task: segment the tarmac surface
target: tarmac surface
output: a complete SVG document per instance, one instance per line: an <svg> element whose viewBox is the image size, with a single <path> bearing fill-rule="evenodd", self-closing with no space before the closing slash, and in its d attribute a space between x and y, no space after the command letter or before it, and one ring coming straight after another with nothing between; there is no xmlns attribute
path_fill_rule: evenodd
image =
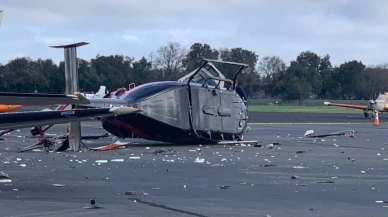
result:
<svg viewBox="0 0 388 217"><path fill-rule="evenodd" d="M232 217L243 216L267 217L288 216L292 217L309 216L387 216L388 208L388 123L383 123L378 127L374 127L370 121L363 119L362 114L349 119L343 114L334 115L331 119L325 114L319 114L314 117L292 113L265 113L249 115L254 118L252 122L268 122L250 124L245 140L258 140L258 146L246 145L183 146L153 146L145 144L113 151L100 152L84 150L80 153L66 152L62 153L34 151L22 153L17 152L22 148L37 141L29 137L29 130L21 130L5 136L0 143L0 170L9 175L10 179L0 179L0 216L40 217L51 216L142 216L228 216ZM304 131L312 129L317 133L326 133L344 130L355 129L356 133L354 138L339 136L323 138L303 138ZM95 135L104 133L98 122L85 122L83 126L83 135ZM88 147L111 143L117 139L110 137L95 141L84 141ZM61 136L65 131L64 125L60 125L48 132ZM95 199L100 209L87 209L90 199Z"/></svg>

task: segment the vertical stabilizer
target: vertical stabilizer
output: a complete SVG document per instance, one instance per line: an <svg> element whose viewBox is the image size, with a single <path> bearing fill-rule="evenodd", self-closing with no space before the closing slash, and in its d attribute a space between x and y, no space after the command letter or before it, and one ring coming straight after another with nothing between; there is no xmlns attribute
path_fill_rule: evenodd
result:
<svg viewBox="0 0 388 217"><path fill-rule="evenodd" d="M65 74L66 94L70 95L74 95L79 93L79 84L78 73L77 54L76 49L80 46L86 45L89 43L83 42L72 44L53 46L49 47L56 48L63 48L64 50ZM73 151L79 151L80 149L81 129L81 125L79 121L75 121L70 123L69 130L68 128L69 133L68 137L70 146Z"/></svg>

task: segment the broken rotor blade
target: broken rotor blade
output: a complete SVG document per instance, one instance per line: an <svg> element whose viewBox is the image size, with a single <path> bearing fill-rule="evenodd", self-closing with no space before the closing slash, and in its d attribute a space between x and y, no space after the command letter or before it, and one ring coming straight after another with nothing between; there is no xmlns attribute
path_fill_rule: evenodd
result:
<svg viewBox="0 0 388 217"><path fill-rule="evenodd" d="M114 115L118 116L116 115L123 115L133 113L139 112L142 110L133 107L125 106L121 106L117 107L114 107L110 108L110 113L111 111Z"/></svg>
<svg viewBox="0 0 388 217"><path fill-rule="evenodd" d="M55 94L46 94L24 93L16 93L4 92L0 92L0 104L23 105L43 105L66 104L76 104L74 105L83 104L89 104L89 100L84 97L80 94L73 95Z"/></svg>

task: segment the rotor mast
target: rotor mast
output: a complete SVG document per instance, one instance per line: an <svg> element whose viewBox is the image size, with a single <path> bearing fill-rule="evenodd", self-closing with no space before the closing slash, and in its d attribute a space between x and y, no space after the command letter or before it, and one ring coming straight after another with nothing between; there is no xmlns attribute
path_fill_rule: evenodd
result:
<svg viewBox="0 0 388 217"><path fill-rule="evenodd" d="M64 48L65 77L65 82L66 86L65 95L75 95L79 93L79 80L78 75L77 52L76 48L90 43L84 42L77 43L64 45L50 46L48 47L55 48ZM79 151L81 142L81 125L80 121L74 121L69 124L68 130L68 136L69 144L70 148L74 151ZM72 105L72 109L74 109L75 105Z"/></svg>

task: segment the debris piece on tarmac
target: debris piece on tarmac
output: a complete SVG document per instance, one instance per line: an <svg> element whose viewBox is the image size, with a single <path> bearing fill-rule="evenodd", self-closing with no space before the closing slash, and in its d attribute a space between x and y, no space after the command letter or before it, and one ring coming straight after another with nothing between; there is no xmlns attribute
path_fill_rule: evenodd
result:
<svg viewBox="0 0 388 217"><path fill-rule="evenodd" d="M97 165L108 163L108 160L95 160L95 163L99 164Z"/></svg>
<svg viewBox="0 0 388 217"><path fill-rule="evenodd" d="M52 184L52 186L57 187L64 187L66 185L62 184L60 184L54 183L56 184Z"/></svg>
<svg viewBox="0 0 388 217"><path fill-rule="evenodd" d="M98 151L106 151L113 150L126 147L129 144L127 143L123 143L119 141L116 141L115 143L107 145L97 147L93 148L91 148L91 150Z"/></svg>
<svg viewBox="0 0 388 217"><path fill-rule="evenodd" d="M324 181L318 181L315 183L324 184L332 184L335 182L331 180L326 180Z"/></svg>
<svg viewBox="0 0 388 217"><path fill-rule="evenodd" d="M304 166L298 165L296 166L291 167L294 169L302 169L309 168Z"/></svg>
<svg viewBox="0 0 388 217"><path fill-rule="evenodd" d="M130 191L129 191L125 192L126 197L127 196L134 197L143 197L149 195L148 193L142 192Z"/></svg>
<svg viewBox="0 0 388 217"><path fill-rule="evenodd" d="M114 162L124 162L124 159L112 159L109 161Z"/></svg>
<svg viewBox="0 0 388 217"><path fill-rule="evenodd" d="M90 202L90 206L84 207L82 208L87 209L100 209L104 207L99 206L96 205L96 203L95 199L91 199Z"/></svg>
<svg viewBox="0 0 388 217"><path fill-rule="evenodd" d="M299 177L300 176L293 175L289 178L291 179L295 180L293 179L298 179Z"/></svg>
<svg viewBox="0 0 388 217"><path fill-rule="evenodd" d="M231 186L227 185L221 185L223 186L219 186L219 188L225 190L231 188Z"/></svg>
<svg viewBox="0 0 388 217"><path fill-rule="evenodd" d="M10 176L2 171L0 171L0 183L11 183L12 181L13 180L9 177Z"/></svg>
<svg viewBox="0 0 388 217"><path fill-rule="evenodd" d="M309 138L320 138L332 136L339 136L354 137L355 135L355 130L349 130L339 131L331 133L323 134L315 134L314 130L309 130L305 131L304 137Z"/></svg>
<svg viewBox="0 0 388 217"><path fill-rule="evenodd" d="M206 159L197 157L194 161L196 163L203 163L206 161L204 160Z"/></svg>
<svg viewBox="0 0 388 217"><path fill-rule="evenodd" d="M127 159L136 160L141 159L141 157L139 156L131 156Z"/></svg>
<svg viewBox="0 0 388 217"><path fill-rule="evenodd" d="M305 151L296 151L296 154L300 154L305 153Z"/></svg>

